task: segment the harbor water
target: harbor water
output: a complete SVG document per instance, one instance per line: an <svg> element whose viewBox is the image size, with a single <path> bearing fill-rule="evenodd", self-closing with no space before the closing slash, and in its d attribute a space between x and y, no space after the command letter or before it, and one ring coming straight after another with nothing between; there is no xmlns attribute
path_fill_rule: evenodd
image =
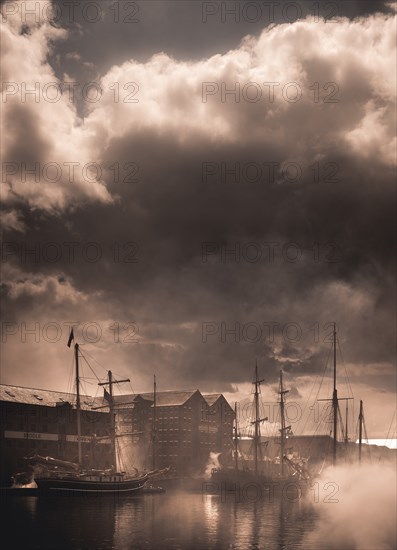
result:
<svg viewBox="0 0 397 550"><path fill-rule="evenodd" d="M3 498L2 507L3 512L2 547L6 550L18 549L63 550L180 550L219 550L282 550L293 549L312 550L337 548L331 540L323 540L315 534L319 524L319 516L317 508L303 499L293 501L277 496L273 499L263 498L238 498L232 494L216 495L171 491L164 494L116 497L48 497L28 496ZM350 548L347 542L344 550Z"/></svg>

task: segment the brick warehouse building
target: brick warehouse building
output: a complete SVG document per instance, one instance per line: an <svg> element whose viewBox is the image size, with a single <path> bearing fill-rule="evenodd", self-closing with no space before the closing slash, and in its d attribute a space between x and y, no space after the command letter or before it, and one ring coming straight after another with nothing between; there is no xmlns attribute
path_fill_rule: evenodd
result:
<svg viewBox="0 0 397 550"><path fill-rule="evenodd" d="M1 420L0 441L0 485L9 485L12 475L26 469L24 458L36 454L77 462L77 430L75 400L75 395L61 392L6 385L0 385L0 416ZM88 467L110 467L110 450L109 439L98 439L109 434L110 420L109 413L91 410L95 405L92 397L81 396L81 424L83 459L84 465Z"/></svg>
<svg viewBox="0 0 397 550"><path fill-rule="evenodd" d="M232 436L234 416L234 412L222 394L202 395L198 389L193 391L165 391L156 393L156 409L154 409L154 400L153 393L141 393L132 398L134 405L131 411L131 421L137 447L146 459L146 467L151 468L153 464L153 447L155 455L155 467L162 468L170 466L180 473L198 473L204 469L211 451L216 452L230 453L233 445ZM154 410L157 417L153 426L153 417ZM154 432L154 446L152 444Z"/></svg>
<svg viewBox="0 0 397 550"><path fill-rule="evenodd" d="M226 454L230 453L233 447L233 424L235 415L234 411L222 394L203 394L203 396L206 401L208 408L208 425L211 424L213 437L211 441L211 446L210 450L217 452L221 452Z"/></svg>

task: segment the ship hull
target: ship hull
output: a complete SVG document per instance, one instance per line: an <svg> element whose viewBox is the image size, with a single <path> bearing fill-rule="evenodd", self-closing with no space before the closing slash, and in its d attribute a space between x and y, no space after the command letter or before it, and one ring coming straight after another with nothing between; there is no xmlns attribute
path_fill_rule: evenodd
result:
<svg viewBox="0 0 397 550"><path fill-rule="evenodd" d="M95 494L139 494L145 486L148 478L145 476L140 478L118 481L92 481L75 479L41 478L35 480L38 487L39 493L44 494L72 495Z"/></svg>

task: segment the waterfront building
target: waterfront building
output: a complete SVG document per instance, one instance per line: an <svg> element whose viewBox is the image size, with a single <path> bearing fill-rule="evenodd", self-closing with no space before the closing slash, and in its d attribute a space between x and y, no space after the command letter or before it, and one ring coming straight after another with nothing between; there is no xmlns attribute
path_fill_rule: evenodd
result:
<svg viewBox="0 0 397 550"><path fill-rule="evenodd" d="M148 467L153 466L160 468L171 466L175 471L181 474L198 474L204 471L211 452L224 453L230 452L233 444L232 435L234 412L222 394L204 395L198 390L190 391L165 391L156 393L156 404L153 393L142 393L134 396L134 406L132 410L132 419L133 431L137 433L137 441L143 453L149 460Z"/></svg>
<svg viewBox="0 0 397 550"><path fill-rule="evenodd" d="M75 395L62 392L8 385L0 385L0 416L1 420L0 439L0 484L5 485L10 483L11 476L26 469L26 462L24 458L37 454L69 461L78 461ZM83 460L84 466L102 468L109 467L111 459L109 434L110 416L108 412L92 410L97 405L93 397L81 396L81 425Z"/></svg>

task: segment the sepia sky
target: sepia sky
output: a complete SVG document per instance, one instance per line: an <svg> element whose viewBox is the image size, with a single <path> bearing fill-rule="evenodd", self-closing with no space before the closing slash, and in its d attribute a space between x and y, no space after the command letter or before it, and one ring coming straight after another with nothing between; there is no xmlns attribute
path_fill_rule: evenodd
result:
<svg viewBox="0 0 397 550"><path fill-rule="evenodd" d="M206 392L224 392L231 401L247 398L256 358L263 381L263 398L275 401L274 389L281 368L293 399L305 404L314 385L321 380L329 356L331 323L337 322L339 346L338 355L341 395L349 393L346 371L355 400L364 399L368 428L374 438L386 436L395 405L395 297L395 180L396 5L379 1L343 1L318 4L319 13L313 13L313 2L267 2L197 2L171 1L119 2L93 2L78 1L73 14L60 2L40 2L41 10L36 16L22 12L21 2L2 2L2 270L2 383L67 391L73 357L66 345L72 323L77 342L106 369L130 378L134 391L149 391L154 372L160 389L198 388ZM330 369L322 386L327 397ZM88 393L98 391L87 383Z"/></svg>

